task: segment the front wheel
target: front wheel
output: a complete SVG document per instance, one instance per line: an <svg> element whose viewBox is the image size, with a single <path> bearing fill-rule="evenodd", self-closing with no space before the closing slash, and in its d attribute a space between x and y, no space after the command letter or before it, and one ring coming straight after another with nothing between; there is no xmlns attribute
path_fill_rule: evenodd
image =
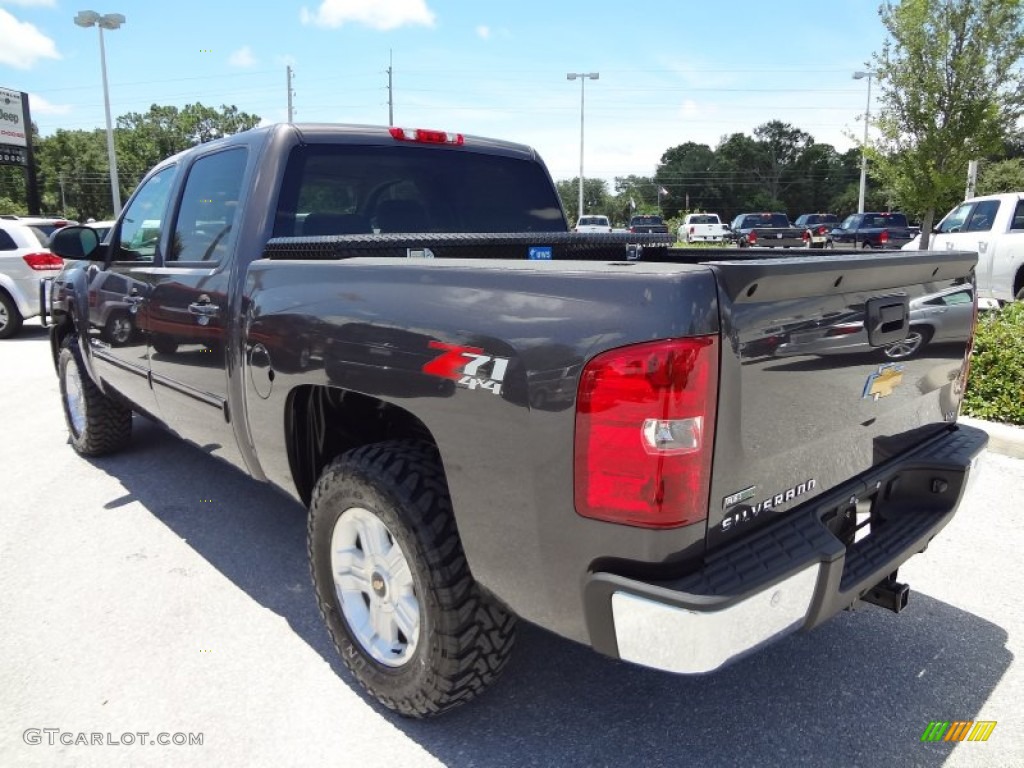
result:
<svg viewBox="0 0 1024 768"><path fill-rule="evenodd" d="M508 660L514 640L515 617L485 595L474 582L459 541L439 455L431 443L407 440L371 444L340 455L324 470L313 493L307 534L311 570L319 608L341 658L362 686L387 707L403 715L421 718L440 714L475 697L496 680Z"/></svg>
<svg viewBox="0 0 1024 768"><path fill-rule="evenodd" d="M77 453L87 456L97 456L113 452L125 446L131 438L132 411L103 393L92 380L85 369L77 339L69 337L62 346L58 362L58 372L63 409L71 443Z"/></svg>

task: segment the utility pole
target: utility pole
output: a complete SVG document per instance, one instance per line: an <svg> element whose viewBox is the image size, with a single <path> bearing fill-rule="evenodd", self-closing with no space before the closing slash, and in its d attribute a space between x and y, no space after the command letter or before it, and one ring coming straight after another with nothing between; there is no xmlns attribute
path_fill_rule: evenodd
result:
<svg viewBox="0 0 1024 768"><path fill-rule="evenodd" d="M393 126L393 78L393 51L389 49L389 66L387 70L388 80L388 100L389 122L389 126Z"/></svg>
<svg viewBox="0 0 1024 768"><path fill-rule="evenodd" d="M287 122L292 124L294 115L293 106L293 97L294 91L292 85L293 75L293 71L290 65L286 65L287 85Z"/></svg>
<svg viewBox="0 0 1024 768"><path fill-rule="evenodd" d="M965 195L965 199L969 199L975 197L975 192L979 165L978 160L970 160L968 168L968 177Z"/></svg>

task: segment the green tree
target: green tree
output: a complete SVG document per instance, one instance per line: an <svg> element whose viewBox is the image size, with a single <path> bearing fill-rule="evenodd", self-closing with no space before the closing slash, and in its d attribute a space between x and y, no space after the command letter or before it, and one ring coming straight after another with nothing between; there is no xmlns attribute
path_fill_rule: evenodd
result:
<svg viewBox="0 0 1024 768"><path fill-rule="evenodd" d="M922 215L921 247L926 249L936 210L947 210L962 194L969 160L1001 151L1024 108L1024 76L1019 65L1024 51L1021 0L903 0L897 3L885 1L878 11L890 38L874 58L874 69L882 92L880 112L876 122L880 135L870 149L875 172L905 211Z"/></svg>
<svg viewBox="0 0 1024 768"><path fill-rule="evenodd" d="M255 127L260 121L259 116L239 111L235 106L222 106L217 109L198 103L185 105L182 109L172 106L152 105L147 113L128 113L117 118L116 143L119 169L133 187L151 167L167 157L199 144Z"/></svg>
<svg viewBox="0 0 1024 768"><path fill-rule="evenodd" d="M985 164L980 168L977 185L977 194L982 195L1020 191L1024 190L1024 159L1019 157Z"/></svg>
<svg viewBox="0 0 1024 768"><path fill-rule="evenodd" d="M665 217L674 217L691 210L716 210L720 206L721 196L717 185L712 183L715 154L709 145L687 142L666 151L662 156L654 177L654 182L668 191L669 195L661 200Z"/></svg>
<svg viewBox="0 0 1024 768"><path fill-rule="evenodd" d="M598 178L586 178L584 182L584 210L588 213L608 215L608 211L612 207L606 181ZM579 176L575 178L556 182L556 189L562 202L570 228L574 226L579 217L578 209L579 205L579 189L578 182Z"/></svg>

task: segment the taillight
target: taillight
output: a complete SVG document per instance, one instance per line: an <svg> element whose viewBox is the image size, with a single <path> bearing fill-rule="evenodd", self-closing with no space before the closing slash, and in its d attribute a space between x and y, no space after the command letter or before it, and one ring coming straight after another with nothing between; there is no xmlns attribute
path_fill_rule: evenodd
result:
<svg viewBox="0 0 1024 768"><path fill-rule="evenodd" d="M691 225L689 232L691 235L695 233L695 226Z"/></svg>
<svg viewBox="0 0 1024 768"><path fill-rule="evenodd" d="M676 527L703 521L707 516L716 411L719 355L717 335L636 344L603 353L589 362L582 373L577 400L574 465L575 509L581 516L639 527L658 528Z"/></svg>
<svg viewBox="0 0 1024 768"><path fill-rule="evenodd" d="M828 337L835 337L855 334L862 331L864 327L862 323L851 323L833 326L824 334Z"/></svg>
<svg viewBox="0 0 1024 768"><path fill-rule="evenodd" d="M889 234L886 230L882 230L879 237L879 243L883 245L887 243L889 239Z"/></svg>
<svg viewBox="0 0 1024 768"><path fill-rule="evenodd" d="M817 233L820 237L825 235L827 230L826 227L822 226L820 228L819 226Z"/></svg>
<svg viewBox="0 0 1024 768"><path fill-rule="evenodd" d="M464 134L424 129L408 129L396 127L391 127L389 131L392 137L400 141L436 144L464 145Z"/></svg>
<svg viewBox="0 0 1024 768"><path fill-rule="evenodd" d="M756 245L757 239L757 234L755 230L751 230L747 237L749 245Z"/></svg>
<svg viewBox="0 0 1024 768"><path fill-rule="evenodd" d="M802 234L802 240L806 242L806 241L810 240L811 234L808 230L805 230Z"/></svg>
<svg viewBox="0 0 1024 768"><path fill-rule="evenodd" d="M63 261L60 257L48 252L38 252L24 255L22 258L31 269L41 271L60 269L63 265Z"/></svg>
<svg viewBox="0 0 1024 768"><path fill-rule="evenodd" d="M636 231L635 227L631 226L630 228L629 226L629 232L631 233L635 233Z"/></svg>

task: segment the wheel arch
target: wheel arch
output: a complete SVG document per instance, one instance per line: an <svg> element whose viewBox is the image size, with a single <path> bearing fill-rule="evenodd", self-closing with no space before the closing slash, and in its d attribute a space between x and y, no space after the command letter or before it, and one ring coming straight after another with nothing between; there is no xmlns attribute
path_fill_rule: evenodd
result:
<svg viewBox="0 0 1024 768"><path fill-rule="evenodd" d="M1019 299L1024 291L1024 263L1018 270L1014 278L1012 295L1015 299Z"/></svg>
<svg viewBox="0 0 1024 768"><path fill-rule="evenodd" d="M392 403L356 392L326 385L300 385L289 393L285 410L285 427L288 461L294 485L303 503L309 505L316 482L324 469L337 455L364 445L395 439L417 439L430 442L437 447L437 441L424 423L412 413Z"/></svg>

